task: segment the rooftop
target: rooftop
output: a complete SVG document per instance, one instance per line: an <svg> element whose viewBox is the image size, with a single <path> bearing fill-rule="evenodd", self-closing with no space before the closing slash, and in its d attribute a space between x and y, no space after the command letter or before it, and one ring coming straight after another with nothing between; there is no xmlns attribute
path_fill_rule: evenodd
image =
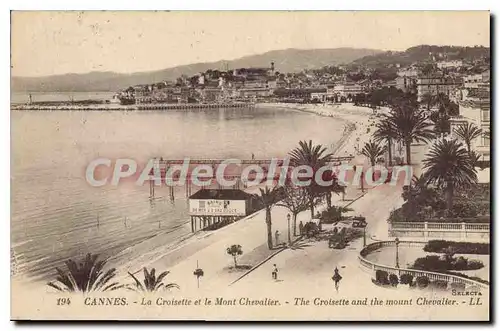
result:
<svg viewBox="0 0 500 331"><path fill-rule="evenodd" d="M245 192L241 190L235 189L219 189L221 190L213 189L202 189L190 196L189 199L204 199L227 200L245 200L249 199L252 195Z"/></svg>

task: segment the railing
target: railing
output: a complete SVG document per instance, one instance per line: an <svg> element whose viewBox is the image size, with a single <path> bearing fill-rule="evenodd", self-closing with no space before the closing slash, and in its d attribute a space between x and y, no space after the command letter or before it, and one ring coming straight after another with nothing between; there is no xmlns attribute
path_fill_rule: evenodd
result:
<svg viewBox="0 0 500 331"><path fill-rule="evenodd" d="M360 251L358 258L361 266L374 274L378 270L380 270L400 275L403 274L409 274L414 277L425 276L429 278L429 280L441 280L449 283L461 283L467 286L471 286L488 289L489 285L459 276L439 273L435 272L420 270L400 268L392 267L373 262L366 259L367 255L376 250L385 247L392 247L396 246L396 241L380 241L368 245ZM414 241L400 241L398 246L407 247L424 247L426 243Z"/></svg>
<svg viewBox="0 0 500 331"><path fill-rule="evenodd" d="M464 223L466 222L456 223L428 222L390 222L388 230L389 236L394 237L441 237L439 236L448 237L459 237L463 239L471 237L478 237L486 239L489 239L490 227L490 223Z"/></svg>

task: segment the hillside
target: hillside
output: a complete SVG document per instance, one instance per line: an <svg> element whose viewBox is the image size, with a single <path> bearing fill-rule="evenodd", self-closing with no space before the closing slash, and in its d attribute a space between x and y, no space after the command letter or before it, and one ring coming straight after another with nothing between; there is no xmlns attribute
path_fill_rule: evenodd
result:
<svg viewBox="0 0 500 331"><path fill-rule="evenodd" d="M421 45L409 48L405 51L401 52L397 52L389 51L363 57L353 61L353 64L361 65L371 67L375 67L383 65L399 63L402 67L417 62L424 62L432 59L431 54L437 61L442 60L456 60L454 59L468 60L477 59L490 56L490 48L481 46L472 47L450 46Z"/></svg>
<svg viewBox="0 0 500 331"><path fill-rule="evenodd" d="M190 76L211 69L223 69L227 63L228 68L253 67L268 67L274 60L276 70L282 72L297 72L305 69L320 68L324 66L348 63L363 57L380 53L381 51L369 49L341 48L334 49L321 49L307 50L291 49L271 51L261 54L248 56L228 61L223 60L216 62L185 65L151 72L141 72L129 74L124 74L112 72L92 72L84 74L70 74L41 77L11 77L11 89L15 92L27 91L31 92L76 91L115 91L132 85L152 83L167 80L173 80L183 74Z"/></svg>

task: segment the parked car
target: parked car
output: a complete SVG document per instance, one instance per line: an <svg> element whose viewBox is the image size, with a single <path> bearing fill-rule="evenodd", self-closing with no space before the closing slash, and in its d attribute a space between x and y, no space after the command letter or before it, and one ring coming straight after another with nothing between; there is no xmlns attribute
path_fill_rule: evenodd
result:
<svg viewBox="0 0 500 331"><path fill-rule="evenodd" d="M336 238L333 237L329 239L329 248L338 249L343 249L347 246L345 242L343 240L339 240Z"/></svg>
<svg viewBox="0 0 500 331"><path fill-rule="evenodd" d="M359 228L363 228L367 226L367 223L364 218L362 219L355 220L352 224L352 227Z"/></svg>

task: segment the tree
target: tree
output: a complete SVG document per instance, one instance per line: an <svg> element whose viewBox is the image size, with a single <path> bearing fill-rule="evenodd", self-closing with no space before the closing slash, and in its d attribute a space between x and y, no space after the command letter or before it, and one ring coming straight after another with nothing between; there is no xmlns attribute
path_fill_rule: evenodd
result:
<svg viewBox="0 0 500 331"><path fill-rule="evenodd" d="M328 164L332 159L332 154L326 152L326 148L321 145L314 145L310 139L309 142L305 141L300 141L299 146L290 152L290 165L295 167L300 166L309 166L312 170L312 178L314 178L317 171L321 168L328 165ZM309 205L311 212L311 218L314 218L314 212L315 200L325 191L313 179L307 189L309 197Z"/></svg>
<svg viewBox="0 0 500 331"><path fill-rule="evenodd" d="M226 249L227 254L231 255L233 257L234 263L234 267L237 268L237 256L243 254L242 247L241 245L234 244L232 245Z"/></svg>
<svg viewBox="0 0 500 331"><path fill-rule="evenodd" d="M431 111L430 110L436 103L436 97L429 93L424 93L421 98L420 103L425 105L427 111Z"/></svg>
<svg viewBox="0 0 500 331"><path fill-rule="evenodd" d="M431 126L427 119L423 110L419 110L417 105L411 102L402 102L392 108L390 114L385 116L384 121L389 121L391 126L395 128L397 139L404 142L406 150L406 163L411 166L411 144L414 142L427 142L434 137L434 132L430 129Z"/></svg>
<svg viewBox="0 0 500 331"><path fill-rule="evenodd" d="M160 274L156 278L155 271L157 271L153 267L149 273L145 266L143 269L144 275L144 279L142 283L139 279L129 272L128 273L133 279L135 281L133 289L137 291L150 292L155 292L162 289L180 288L177 284L173 283L169 283L165 284L162 280L171 272L167 271Z"/></svg>
<svg viewBox="0 0 500 331"><path fill-rule="evenodd" d="M55 282L49 282L47 285L61 292L79 292L88 293L94 291L113 291L125 287L117 282L111 282L116 276L116 269L114 268L104 271L106 260L98 260L98 254L91 255L90 253L86 255L84 260L78 263L70 259L65 262L68 271L65 272L58 268L56 268L58 275Z"/></svg>
<svg viewBox="0 0 500 331"><path fill-rule="evenodd" d="M386 149L382 147L377 143L370 140L370 141L365 144L361 152L361 153L369 159L372 167L374 167L378 158L384 155L385 150Z"/></svg>
<svg viewBox="0 0 500 331"><path fill-rule="evenodd" d="M436 133L440 134L442 139L445 136L443 135L450 132L451 125L450 122L450 116L445 112L443 108L439 108L442 110L433 112L430 116L431 121L434 123L434 126Z"/></svg>
<svg viewBox="0 0 500 331"><path fill-rule="evenodd" d="M423 161L426 171L425 175L429 183L433 182L445 190L446 194L448 211L451 211L453 204L454 189L461 187L466 187L477 182L477 175L468 152L462 146L457 140L440 140L433 146L427 156Z"/></svg>
<svg viewBox="0 0 500 331"><path fill-rule="evenodd" d="M472 141L477 138L481 136L482 132L482 130L473 124L471 123L462 123L464 124L460 124L455 130L455 133L465 144L469 153L471 152L471 149Z"/></svg>
<svg viewBox="0 0 500 331"><path fill-rule="evenodd" d="M316 185L316 192L318 196L317 199L321 199L321 196L325 198L328 208L332 207L332 193L338 194L345 193L345 186L339 184L338 179L334 172L331 170L325 170L322 175L322 180L325 182L332 182L328 185Z"/></svg>
<svg viewBox="0 0 500 331"><path fill-rule="evenodd" d="M293 219L293 233L296 237L296 219L298 214L303 211L307 210L309 205L307 192L304 188L295 186L291 184L287 184L284 188L284 198L276 205L284 207L288 209L292 215Z"/></svg>
<svg viewBox="0 0 500 331"><path fill-rule="evenodd" d="M277 202L277 189L275 188L269 189L269 187L265 187L265 189L259 188L261 194L256 197L265 209L266 215L265 219L267 227L267 236L268 248L271 249L273 248L272 231L272 227L271 212L272 208Z"/></svg>
<svg viewBox="0 0 500 331"><path fill-rule="evenodd" d="M376 124L376 129L374 133L374 138L376 142L380 142L385 140L387 142L387 146L389 162L389 166L392 166L392 143L397 137L396 127L395 129L390 121L382 120Z"/></svg>

